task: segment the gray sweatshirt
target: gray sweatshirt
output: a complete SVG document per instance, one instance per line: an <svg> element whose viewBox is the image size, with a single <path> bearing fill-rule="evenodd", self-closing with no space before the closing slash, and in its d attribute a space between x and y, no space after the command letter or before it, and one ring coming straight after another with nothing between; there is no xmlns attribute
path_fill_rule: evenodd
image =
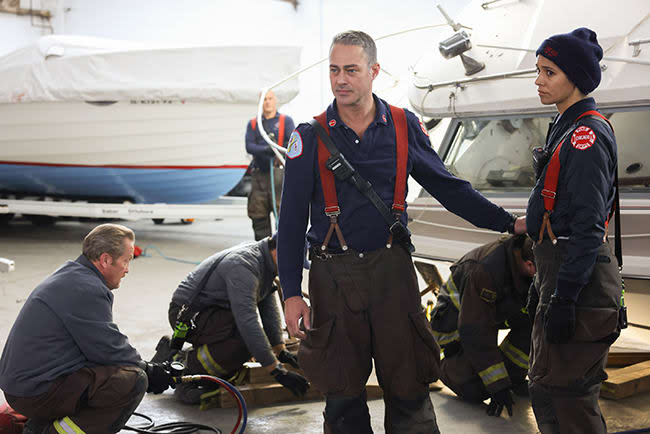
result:
<svg viewBox="0 0 650 434"><path fill-rule="evenodd" d="M267 239L252 243L239 245L212 255L196 267L180 284L172 296L172 302L180 305L187 304L192 298L203 279L213 266L213 270L204 287L195 297L192 303L194 309L199 311L207 307L216 305L232 311L238 330L252 355L264 366L272 364L275 360L271 347L283 342L280 312L273 294L274 288L272 283L277 273L275 264L269 251Z"/></svg>
<svg viewBox="0 0 650 434"><path fill-rule="evenodd" d="M36 287L24 304L9 334L0 361L0 389L9 394L21 397L32 397L45 392L54 380L87 366L112 365L137 365L141 358L113 321L112 310L114 297L101 274L85 256L81 255L74 261L68 261Z"/></svg>

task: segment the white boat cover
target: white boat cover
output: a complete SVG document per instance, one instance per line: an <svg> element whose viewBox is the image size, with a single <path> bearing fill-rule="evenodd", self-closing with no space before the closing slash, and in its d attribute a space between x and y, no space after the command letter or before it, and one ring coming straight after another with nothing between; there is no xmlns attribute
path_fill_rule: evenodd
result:
<svg viewBox="0 0 650 434"><path fill-rule="evenodd" d="M211 46L189 47L154 47L132 42L75 36L50 35L41 38L33 45L19 49L0 58L0 103L13 103L69 101L175 100L198 102L257 103L261 88L271 86L300 68L300 46ZM280 104L290 101L298 92L298 79L293 79L274 90Z"/></svg>

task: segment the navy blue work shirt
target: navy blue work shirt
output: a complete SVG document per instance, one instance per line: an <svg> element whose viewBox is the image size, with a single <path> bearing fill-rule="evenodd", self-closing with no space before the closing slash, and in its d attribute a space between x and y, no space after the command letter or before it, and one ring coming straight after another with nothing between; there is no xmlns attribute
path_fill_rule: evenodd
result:
<svg viewBox="0 0 650 434"><path fill-rule="evenodd" d="M577 299L580 289L587 284L593 270L597 256L598 247L602 244L605 232L605 222L611 209L615 194L614 179L617 162L617 146L613 132L606 123L589 116L581 118L576 125L576 119L586 111L597 109L593 98L585 98L569 107L550 129L545 146L552 150L564 136L564 142L559 154L560 168L554 209L550 216L551 226L555 235L561 239L567 239L567 257L559 268L557 290L559 295L565 298ZM527 231L534 240L538 239L545 208L541 192L548 167L547 164L529 197L527 212ZM593 137L588 130L575 132L579 126L585 126L593 132Z"/></svg>
<svg viewBox="0 0 650 434"><path fill-rule="evenodd" d="M285 299L301 294L304 236L309 218L311 223L307 236L310 245L321 245L331 224L324 212L325 204L318 166L316 133L308 123L301 123L292 134L288 149L278 233L278 269ZM503 232L512 218L505 210L489 201L473 188L470 183L449 173L437 154L432 148L424 128L414 114L406 110L409 142L407 172L447 209L477 226ZM396 153L395 130L390 110L386 102L373 95L376 108L375 118L361 138L339 118L335 101L326 109L330 136L340 151L363 178L370 182L377 193L390 209L393 203L396 172ZM353 184L336 180L335 184L341 215L337 218L344 238L350 248L360 252L368 252L385 246L389 235L388 226L377 209ZM337 237L332 235L328 248L335 249L340 248ZM407 225L407 212L401 214L402 224Z"/></svg>
<svg viewBox="0 0 650 434"><path fill-rule="evenodd" d="M263 172L268 172L270 169L270 162L276 156L262 136L259 130L259 125L253 130L251 120L247 125L245 140L246 148L247 152L253 156L253 166ZM264 128L268 135L277 143L279 135L279 118L280 114L277 112L275 117L267 119L262 116L262 120ZM284 134L283 143L278 145L285 147L291 134L295 127L293 119L289 116L285 114Z"/></svg>

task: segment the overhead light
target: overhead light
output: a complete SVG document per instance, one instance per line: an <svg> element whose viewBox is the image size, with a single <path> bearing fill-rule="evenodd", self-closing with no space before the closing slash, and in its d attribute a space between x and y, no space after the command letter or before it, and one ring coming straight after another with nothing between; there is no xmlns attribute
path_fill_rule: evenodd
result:
<svg viewBox="0 0 650 434"><path fill-rule="evenodd" d="M464 53L472 48L472 45L469 37L466 32L460 31L450 37L439 43L439 51L444 58L449 59L460 55L467 76L472 75L484 69L485 68L485 64L472 58Z"/></svg>

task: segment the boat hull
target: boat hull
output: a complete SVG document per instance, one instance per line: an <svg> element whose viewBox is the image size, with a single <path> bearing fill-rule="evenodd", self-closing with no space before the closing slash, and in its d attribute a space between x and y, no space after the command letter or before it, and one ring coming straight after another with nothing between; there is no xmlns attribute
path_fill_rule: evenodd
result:
<svg viewBox="0 0 650 434"><path fill-rule="evenodd" d="M175 204L207 202L225 194L241 179L246 167L178 168L135 168L52 166L1 164L0 169L0 192L17 196L41 196L115 202L129 201L135 203L166 203Z"/></svg>
<svg viewBox="0 0 650 434"><path fill-rule="evenodd" d="M107 201L128 200L137 203L198 203L213 200L231 190L241 178L248 164L243 138L247 121L256 112L256 105L251 103L189 103L179 100L135 100L101 103L67 102L0 104L0 192L6 195L25 196L81 197Z"/></svg>

